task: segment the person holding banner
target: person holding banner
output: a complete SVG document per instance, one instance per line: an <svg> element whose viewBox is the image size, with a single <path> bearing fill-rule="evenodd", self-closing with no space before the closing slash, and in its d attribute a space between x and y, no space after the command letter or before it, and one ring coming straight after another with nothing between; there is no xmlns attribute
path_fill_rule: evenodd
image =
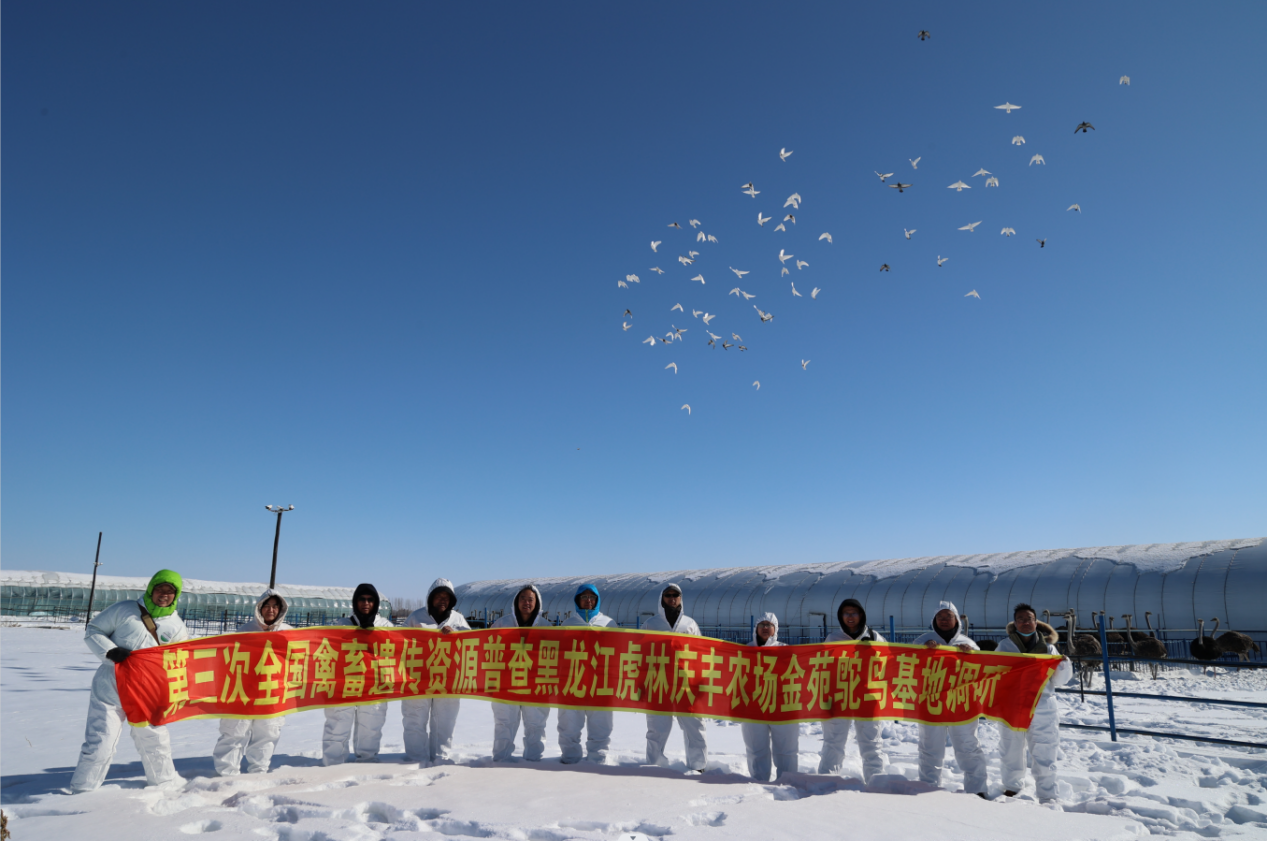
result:
<svg viewBox="0 0 1267 841"><path fill-rule="evenodd" d="M522 717L524 729L524 741L523 758L528 761L538 761L543 757L545 730L548 723L550 707L519 705L495 702L491 705L494 718L493 760L499 762L511 761L514 748L514 742ZM540 590L533 583L520 589L512 599L510 611L495 622L491 628L525 628L550 624L543 614Z"/></svg>
<svg viewBox="0 0 1267 841"><path fill-rule="evenodd" d="M1028 747L1038 800L1044 803L1057 799L1056 761L1059 748L1058 708L1053 690L1071 680L1073 669L1068 658L1064 656L1054 675L1044 688L1035 707L1032 723L1027 731L1015 731L1003 724L999 726L1002 779L1005 796L1013 797L1020 791L1024 783L1026 766L1025 755ZM1014 608L1014 621L1007 626L1007 638L998 645L997 652L1059 655L1054 643L1058 640L1058 633L1048 624L1037 620L1035 611L1029 604L1021 603Z"/></svg>
<svg viewBox="0 0 1267 841"><path fill-rule="evenodd" d="M919 781L940 786L948 734L957 760L964 776L964 791L986 798L988 790L987 763L977 736L978 719L958 725L941 726L919 723ZM912 641L914 645L939 646L954 646L964 653L980 650L975 642L961 631L958 609L951 601L941 601L931 624L931 630Z"/></svg>
<svg viewBox="0 0 1267 841"><path fill-rule="evenodd" d="M239 775L244 754L247 762L247 773L267 773L285 719L283 715L270 718L254 719L221 718L219 728L220 736L213 750L213 763L219 776L234 776ZM279 591L270 588L264 591L256 603L254 618L238 626L237 633L285 631L294 629L285 620L288 604L285 598Z"/></svg>
<svg viewBox="0 0 1267 841"><path fill-rule="evenodd" d="M325 708L325 723L323 733L323 766L338 765L347 762L350 739L356 762L376 762L387 713L386 703ZM378 592L372 584L362 583L353 591L353 614L341 623L356 626L362 630L369 631L376 627L390 627L393 623L378 614L380 599Z"/></svg>
<svg viewBox="0 0 1267 841"><path fill-rule="evenodd" d="M582 758L581 743L582 728L587 730L585 754L589 761L605 764L613 727L613 714L611 710L585 710L560 708L558 712L558 738L564 764L578 763ZM597 588L589 583L579 587L573 599L578 611L565 619L563 626L607 627L614 625L614 620L600 612L601 597Z"/></svg>
<svg viewBox="0 0 1267 841"><path fill-rule="evenodd" d="M855 733L863 763L863 779L867 784L876 775L883 773L885 761L880 749L880 734L882 722L833 718L822 721L823 746L820 755L818 774L839 775L842 769L848 735L852 725ZM849 598L842 601L838 607L837 616L840 629L827 635L825 642L885 642L884 637L868 627L865 610L858 600Z"/></svg>
<svg viewBox="0 0 1267 841"><path fill-rule="evenodd" d="M430 764L451 764L450 755L453 735L460 707L460 697L414 697L403 699L401 704L404 730L404 743L407 760L425 765ZM443 634L471 630L469 625L462 614L455 610L458 598L449 579L437 578L428 591L426 606L411 613L404 623L409 627L437 629Z"/></svg>
<svg viewBox="0 0 1267 841"><path fill-rule="evenodd" d="M189 633L177 611L177 603L183 587L183 578L172 570L160 570L152 576L141 599L118 602L99 613L87 626L85 641L88 649L103 660L93 677L84 742L70 785L71 793L90 792L100 787L107 773L121 734L128 722L118 695L115 666L125 661L132 651L189 639ZM148 786L181 781L172 761L169 735L165 726L126 726L140 756Z"/></svg>
<svg viewBox="0 0 1267 841"><path fill-rule="evenodd" d="M799 769L799 723L772 724L743 722L741 728L746 749L747 761L750 777L762 783L770 780L772 754L777 778L785 773L796 773ZM753 638L749 645L760 647L775 647L785 645L777 639L778 629L778 619L774 613L765 613L755 625Z"/></svg>
<svg viewBox="0 0 1267 841"><path fill-rule="evenodd" d="M647 714L647 765L665 764L664 750L675 718L683 734L686 750L687 774L701 774L706 767L707 749L704 720L691 716L672 716ZM701 632L696 622L684 613L681 587L671 581L661 591L657 614L643 626L646 631L663 631L700 636Z"/></svg>

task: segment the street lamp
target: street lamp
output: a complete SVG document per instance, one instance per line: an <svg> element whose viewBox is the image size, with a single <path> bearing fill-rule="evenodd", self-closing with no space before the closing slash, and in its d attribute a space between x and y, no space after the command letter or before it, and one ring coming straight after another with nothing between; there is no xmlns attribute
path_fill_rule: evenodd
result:
<svg viewBox="0 0 1267 841"><path fill-rule="evenodd" d="M282 517L283 513L294 510L294 505L284 506L280 506L266 505L266 510L277 515L277 519L270 577L269 588L274 590L275 584L278 546L279 542Z"/></svg>

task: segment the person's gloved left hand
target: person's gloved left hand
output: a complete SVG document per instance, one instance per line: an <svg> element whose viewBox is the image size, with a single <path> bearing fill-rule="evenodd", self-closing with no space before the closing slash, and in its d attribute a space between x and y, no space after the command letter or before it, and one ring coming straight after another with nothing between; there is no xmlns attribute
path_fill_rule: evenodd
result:
<svg viewBox="0 0 1267 841"><path fill-rule="evenodd" d="M121 663L132 653L131 649L120 647L116 647L111 649L106 653L106 657L113 662L117 664Z"/></svg>

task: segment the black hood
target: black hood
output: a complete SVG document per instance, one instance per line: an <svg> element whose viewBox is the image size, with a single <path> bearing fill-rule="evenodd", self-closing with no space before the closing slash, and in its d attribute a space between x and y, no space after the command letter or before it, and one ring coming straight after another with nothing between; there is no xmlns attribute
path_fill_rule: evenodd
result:
<svg viewBox="0 0 1267 841"><path fill-rule="evenodd" d="M438 586L434 586L428 594L427 601L427 611L433 620L437 625L441 625L448 620L457 601L456 595L453 589L445 584ZM450 598L450 607L442 611L437 611L433 606L433 597L440 592L444 592L448 594Z"/></svg>
<svg viewBox="0 0 1267 841"><path fill-rule="evenodd" d="M353 596L353 617L361 628L373 628L380 604L380 596L374 585L367 583L361 583L355 588ZM373 611L367 615L360 613L356 608L357 600L364 595L370 595L373 600Z"/></svg>
<svg viewBox="0 0 1267 841"><path fill-rule="evenodd" d="M844 633L852 637L857 638L849 630L843 621L843 610L847 607L852 607L858 610L861 615L861 623L858 633L860 635L866 631L868 627L867 618L865 609L859 601L853 598L849 598L842 601L837 610L837 620Z"/></svg>

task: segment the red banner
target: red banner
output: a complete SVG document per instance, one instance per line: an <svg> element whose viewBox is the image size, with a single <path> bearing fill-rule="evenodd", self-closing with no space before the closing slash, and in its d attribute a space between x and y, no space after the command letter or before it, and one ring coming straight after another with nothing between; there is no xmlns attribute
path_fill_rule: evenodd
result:
<svg viewBox="0 0 1267 841"><path fill-rule="evenodd" d="M1016 729L1028 728L1039 695L1059 663L1059 657L985 652L962 653L953 648L852 642L758 648L702 637L611 628L552 627L492 629L444 634L433 630L336 626L267 633L229 634L138 650L116 667L119 695L130 723L159 725L196 717L264 718L307 709L383 702L418 696L460 696L528 705L682 714L741 721L777 723L835 718L905 720L951 725L984 716Z"/></svg>

